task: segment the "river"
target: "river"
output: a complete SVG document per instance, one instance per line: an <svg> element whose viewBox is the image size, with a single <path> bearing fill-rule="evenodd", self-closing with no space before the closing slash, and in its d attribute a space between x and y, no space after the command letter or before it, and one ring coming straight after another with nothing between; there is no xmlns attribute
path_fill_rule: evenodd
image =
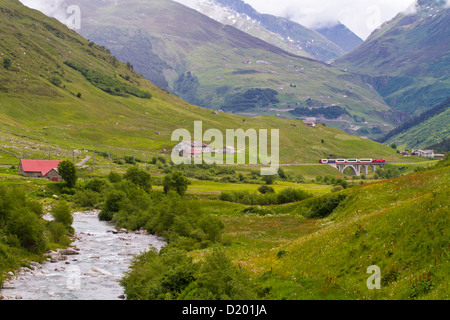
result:
<svg viewBox="0 0 450 320"><path fill-rule="evenodd" d="M30 268L24 268L11 279L5 282L0 292L4 300L20 299L27 300L116 300L125 298L123 288L119 282L129 267L131 260L135 255L148 250L153 247L159 250L165 245L165 240L155 236L137 232L126 232L122 230L116 230L112 224L98 220L97 212L75 212L73 225L76 239L68 250L62 250L51 254L51 258L42 264L32 263Z"/></svg>

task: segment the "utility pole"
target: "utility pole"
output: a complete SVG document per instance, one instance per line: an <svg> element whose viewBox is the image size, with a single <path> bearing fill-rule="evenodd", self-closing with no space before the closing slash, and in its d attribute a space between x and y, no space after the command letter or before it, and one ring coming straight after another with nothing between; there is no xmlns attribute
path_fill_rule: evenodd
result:
<svg viewBox="0 0 450 320"><path fill-rule="evenodd" d="M48 154L49 160L51 160L51 152L49 149Z"/></svg>

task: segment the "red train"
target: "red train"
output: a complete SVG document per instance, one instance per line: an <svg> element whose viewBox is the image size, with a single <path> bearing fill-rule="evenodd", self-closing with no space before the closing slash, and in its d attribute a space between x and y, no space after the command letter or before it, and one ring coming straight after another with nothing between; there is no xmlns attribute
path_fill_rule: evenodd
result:
<svg viewBox="0 0 450 320"><path fill-rule="evenodd" d="M330 164L349 163L385 163L386 161L382 159L321 159L320 158L319 163L324 164Z"/></svg>

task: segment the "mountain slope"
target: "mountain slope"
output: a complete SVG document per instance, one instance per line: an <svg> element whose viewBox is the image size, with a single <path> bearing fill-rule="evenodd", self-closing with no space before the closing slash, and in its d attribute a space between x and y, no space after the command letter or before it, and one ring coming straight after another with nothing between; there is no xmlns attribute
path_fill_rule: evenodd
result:
<svg viewBox="0 0 450 320"><path fill-rule="evenodd" d="M436 144L450 137L449 125L450 121L450 97L449 99L427 111L421 115L413 118L412 120L405 123L391 132L380 141L390 145L394 143L401 149L425 149L429 146Z"/></svg>
<svg viewBox="0 0 450 320"><path fill-rule="evenodd" d="M366 79L383 97L387 103L395 109L416 115L446 99L449 95L450 89L450 43L447 39L450 32L450 9L444 7L446 1L426 0L420 0L418 3L417 12L413 14L400 14L374 32L365 42L352 52L336 60L337 65L359 73L367 75Z"/></svg>
<svg viewBox="0 0 450 320"><path fill-rule="evenodd" d="M83 22L80 34L108 48L122 61L130 61L136 70L155 83L191 103L215 110L222 110L247 115L266 115L293 118L302 117L288 112L297 107L318 107L339 106L344 110L334 119L318 112L316 116L328 125L343 129L353 133L351 125L377 127L385 134L401 121L400 117L391 116L392 111L375 91L358 77L320 62L292 54L230 26L223 25L194 10L170 0L142 0L93 2L86 0L78 0L83 12Z"/></svg>
<svg viewBox="0 0 450 320"><path fill-rule="evenodd" d="M327 61L338 57L344 54L344 50L331 41L328 40L319 33L287 19L267 14L262 14L246 3L240 0L205 0L189 1L177 0L177 2L183 3L216 20L224 24L233 26L240 30L262 39L295 54L303 56L309 56L320 61Z"/></svg>
<svg viewBox="0 0 450 320"><path fill-rule="evenodd" d="M49 150L53 158L71 158L74 150L77 157L92 156L94 152L106 154L106 159L97 158L98 163L108 163L109 152L120 158L133 152L142 159L147 154L167 154L176 143L171 141L171 134L175 129L184 128L193 133L194 120L203 121L203 129L216 128L223 132L227 129L248 128L280 128L280 158L282 162L315 162L331 153L344 156L373 157L396 157L392 149L377 143L348 135L339 130L325 127L310 128L295 120L284 120L273 117L247 118L225 113L214 114L209 110L191 105L157 87L109 54L107 50L83 38L56 20L21 5L18 0L0 3L0 27L3 35L0 39L0 54L2 61L0 68L0 159L2 163L13 164L22 156L38 159L47 158Z"/></svg>
<svg viewBox="0 0 450 320"><path fill-rule="evenodd" d="M341 48L346 52L349 52L353 50L358 46L364 42L364 41L355 34L344 25L340 22L334 26L326 27L322 27L315 30L337 45Z"/></svg>

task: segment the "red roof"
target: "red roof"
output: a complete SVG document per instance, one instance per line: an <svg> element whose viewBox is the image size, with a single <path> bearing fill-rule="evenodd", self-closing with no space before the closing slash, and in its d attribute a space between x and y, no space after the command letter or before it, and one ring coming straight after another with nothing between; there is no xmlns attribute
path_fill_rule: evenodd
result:
<svg viewBox="0 0 450 320"><path fill-rule="evenodd" d="M22 167L24 172L39 172L44 176L50 171L55 168L57 168L60 161L58 160L26 160L22 159L21 162Z"/></svg>

